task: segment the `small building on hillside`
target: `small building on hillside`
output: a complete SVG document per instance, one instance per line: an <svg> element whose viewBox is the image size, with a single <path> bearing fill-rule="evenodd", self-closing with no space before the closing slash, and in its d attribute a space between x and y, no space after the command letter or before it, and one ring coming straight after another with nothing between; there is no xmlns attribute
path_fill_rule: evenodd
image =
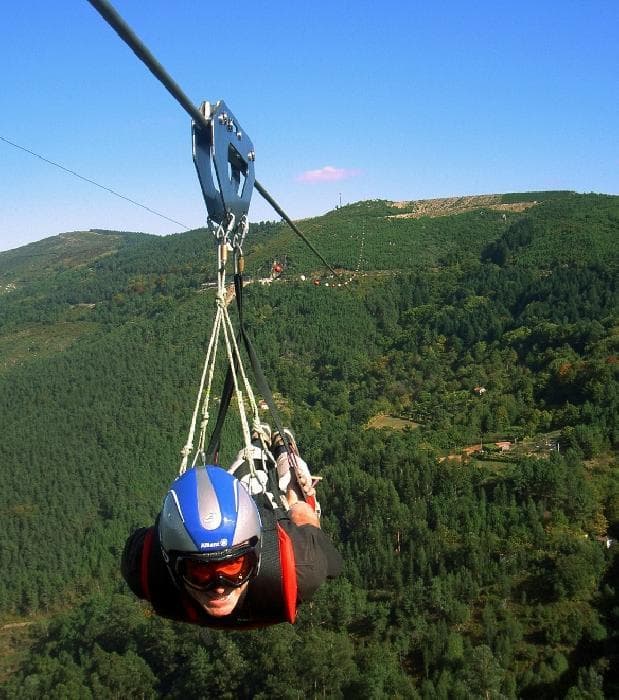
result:
<svg viewBox="0 0 619 700"><path fill-rule="evenodd" d="M496 447L502 452L510 451L512 444L510 441L499 441L495 443Z"/></svg>
<svg viewBox="0 0 619 700"><path fill-rule="evenodd" d="M475 386L473 389L473 393L479 396L481 396L487 392L486 388L482 386Z"/></svg>

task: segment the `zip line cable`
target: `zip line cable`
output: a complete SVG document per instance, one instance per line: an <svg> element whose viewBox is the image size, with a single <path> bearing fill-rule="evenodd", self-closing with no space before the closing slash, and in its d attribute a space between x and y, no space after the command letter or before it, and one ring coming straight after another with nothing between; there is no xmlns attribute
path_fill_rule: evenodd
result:
<svg viewBox="0 0 619 700"><path fill-rule="evenodd" d="M211 128L209 122L190 100L145 45L122 18L108 0L87 0L93 7L161 83L193 120L205 129ZM261 184L256 179L253 186L286 222L330 271L339 278L340 276L302 233L290 218Z"/></svg>
<svg viewBox="0 0 619 700"><path fill-rule="evenodd" d="M254 186L263 197L288 224L293 230L310 249L326 266L326 267L338 277L340 276L319 252L300 230L271 196L265 188L255 179Z"/></svg>
<svg viewBox="0 0 619 700"><path fill-rule="evenodd" d="M31 150L13 142L0 135L0 141L29 154L86 182L91 184L119 198L144 209L148 212L180 226L187 230L191 230L186 225L167 216L145 205L119 193L112 189L107 187L72 170L37 153Z"/></svg>

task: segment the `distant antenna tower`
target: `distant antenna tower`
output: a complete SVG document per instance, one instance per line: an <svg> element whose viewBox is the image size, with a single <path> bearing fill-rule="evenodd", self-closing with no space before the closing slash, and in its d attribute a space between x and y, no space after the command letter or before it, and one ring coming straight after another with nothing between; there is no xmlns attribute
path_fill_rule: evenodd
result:
<svg viewBox="0 0 619 700"><path fill-rule="evenodd" d="M340 192L339 194L339 205L340 209L342 205L342 200L341 198L342 196Z"/></svg>

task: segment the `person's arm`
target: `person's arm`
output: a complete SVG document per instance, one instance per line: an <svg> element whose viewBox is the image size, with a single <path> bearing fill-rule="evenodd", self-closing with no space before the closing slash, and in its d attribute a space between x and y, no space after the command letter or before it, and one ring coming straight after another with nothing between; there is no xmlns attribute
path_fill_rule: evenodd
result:
<svg viewBox="0 0 619 700"><path fill-rule="evenodd" d="M146 535L151 528L139 528L130 535L126 542L125 546L121 559L121 572L123 577L134 594L140 598L146 598L142 583L142 557Z"/></svg>
<svg viewBox="0 0 619 700"><path fill-rule="evenodd" d="M299 520L303 517L311 517L312 511L311 507L303 502L299 502L299 506L295 506L290 510L291 520L281 522L289 535L293 545L298 591L298 598L300 602L310 600L316 590L329 578L334 578L340 574L343 563L341 556L335 548L328 537L319 527L309 524L297 525L292 519L292 514L297 507ZM309 510L308 514L305 508Z"/></svg>

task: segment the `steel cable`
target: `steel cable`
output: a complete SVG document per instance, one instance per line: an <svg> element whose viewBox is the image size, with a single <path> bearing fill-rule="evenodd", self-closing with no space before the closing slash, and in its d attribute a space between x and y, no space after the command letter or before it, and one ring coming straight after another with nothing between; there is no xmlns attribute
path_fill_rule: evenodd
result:
<svg viewBox="0 0 619 700"><path fill-rule="evenodd" d="M168 91L193 120L205 128L210 128L209 122L196 107L145 45L122 18L108 0L87 0L97 10L102 17L116 32ZM311 243L263 186L256 180L253 186L261 195L275 210L310 249L336 277L341 277Z"/></svg>

